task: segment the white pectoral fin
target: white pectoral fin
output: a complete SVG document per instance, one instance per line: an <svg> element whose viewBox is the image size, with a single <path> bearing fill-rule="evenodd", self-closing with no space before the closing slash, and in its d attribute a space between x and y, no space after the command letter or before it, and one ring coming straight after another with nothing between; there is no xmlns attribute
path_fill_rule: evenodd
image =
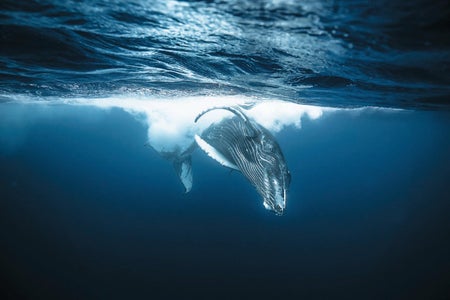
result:
<svg viewBox="0 0 450 300"><path fill-rule="evenodd" d="M181 166L180 178L182 182L185 187L185 192L188 193L192 188L193 179L192 172L191 164L190 160L188 161L184 161Z"/></svg>
<svg viewBox="0 0 450 300"><path fill-rule="evenodd" d="M192 189L193 179L191 163L191 159L190 156L188 157L180 162L181 161L174 162L174 166L177 173L181 181L185 188L185 193L187 193Z"/></svg>
<svg viewBox="0 0 450 300"><path fill-rule="evenodd" d="M205 141L199 136L195 134L195 140L200 148L207 153L208 156L212 158L218 162L223 166L237 170L239 170L239 169L236 165L231 162L221 153L215 148L213 147Z"/></svg>

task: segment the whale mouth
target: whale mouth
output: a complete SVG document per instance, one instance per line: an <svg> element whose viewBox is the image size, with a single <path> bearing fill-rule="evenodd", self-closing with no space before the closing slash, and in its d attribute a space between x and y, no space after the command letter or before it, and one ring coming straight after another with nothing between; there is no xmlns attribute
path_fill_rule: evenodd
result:
<svg viewBox="0 0 450 300"><path fill-rule="evenodd" d="M263 198L264 199L263 204L266 209L271 211L277 215L282 216L286 207L286 201L287 197L286 188L281 185L276 179L272 179L270 187L266 192Z"/></svg>
<svg viewBox="0 0 450 300"><path fill-rule="evenodd" d="M265 200L264 200L263 204L266 209L272 212L276 215L278 216L282 216L284 214L285 206L284 206L277 204L273 204Z"/></svg>

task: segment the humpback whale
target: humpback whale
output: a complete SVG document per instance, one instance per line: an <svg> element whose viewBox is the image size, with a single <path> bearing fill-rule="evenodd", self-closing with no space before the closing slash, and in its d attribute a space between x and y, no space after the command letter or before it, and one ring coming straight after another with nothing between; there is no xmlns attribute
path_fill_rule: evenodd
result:
<svg viewBox="0 0 450 300"><path fill-rule="evenodd" d="M287 190L290 183L290 174L280 147L274 137L268 130L251 119L238 107L213 107L203 112L196 117L195 122L208 112L218 109L224 109L232 112L234 116L213 124L204 131L200 136L195 134L195 140L200 148L212 158L217 161L223 166L240 171L250 182L256 189L259 194L263 199L263 204L265 208L272 211L278 215L282 215L286 206Z"/></svg>

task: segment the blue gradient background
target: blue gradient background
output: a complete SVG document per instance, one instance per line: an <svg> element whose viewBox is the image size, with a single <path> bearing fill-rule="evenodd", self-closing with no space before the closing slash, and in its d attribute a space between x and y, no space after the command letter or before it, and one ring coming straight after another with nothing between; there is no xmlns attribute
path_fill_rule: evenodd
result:
<svg viewBox="0 0 450 300"><path fill-rule="evenodd" d="M44 109L31 105L5 104L1 109L11 117L1 123L3 147L0 158L1 189L0 230L2 238L1 265L7 294L22 298L184 298L305 297L311 299L336 298L446 298L449 266L449 188L450 164L447 155L450 148L448 113L433 112L339 111L314 121L304 120L302 130L288 129L277 135L293 176L285 217L277 217L264 209L256 192L241 174L220 167L198 149L193 156L194 186L190 194L185 194L170 164L144 145L147 130L129 115L118 109L107 111L90 108L56 106ZM26 120L35 116L34 121L15 123L11 120L14 115ZM12 141L22 134L21 143Z"/></svg>
<svg viewBox="0 0 450 300"><path fill-rule="evenodd" d="M450 110L450 9L447 1L415 1L309 0L149 1L1 0L0 9L0 299L433 299L448 299L450 276ZM342 108L373 107L365 110L341 110L314 120L302 119L302 130L287 129L276 135L293 176L285 216L277 217L264 209L257 193L241 174L221 167L198 150L193 155L194 187L186 195L171 165L146 145L147 129L132 116L119 109L105 110L63 104L74 99L128 97L176 100L185 97L220 95L278 99L303 104ZM387 110L374 107L395 108L402 110Z"/></svg>

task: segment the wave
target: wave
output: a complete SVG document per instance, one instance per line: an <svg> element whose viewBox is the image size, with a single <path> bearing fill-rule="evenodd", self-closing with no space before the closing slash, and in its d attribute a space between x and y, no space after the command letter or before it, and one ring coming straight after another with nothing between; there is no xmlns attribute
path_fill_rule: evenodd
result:
<svg viewBox="0 0 450 300"><path fill-rule="evenodd" d="M430 5L423 1L384 1L369 4L362 1L291 1L287 0L257 1L103 1L29 1L25 3L7 0L3 2L0 17L0 43L7 46L0 49L0 94L13 96L20 95L62 97L101 97L132 93L149 96L230 95L273 97L298 103L338 107L383 106L390 107L448 109L450 96L450 44L447 37L449 9L442 0Z"/></svg>

